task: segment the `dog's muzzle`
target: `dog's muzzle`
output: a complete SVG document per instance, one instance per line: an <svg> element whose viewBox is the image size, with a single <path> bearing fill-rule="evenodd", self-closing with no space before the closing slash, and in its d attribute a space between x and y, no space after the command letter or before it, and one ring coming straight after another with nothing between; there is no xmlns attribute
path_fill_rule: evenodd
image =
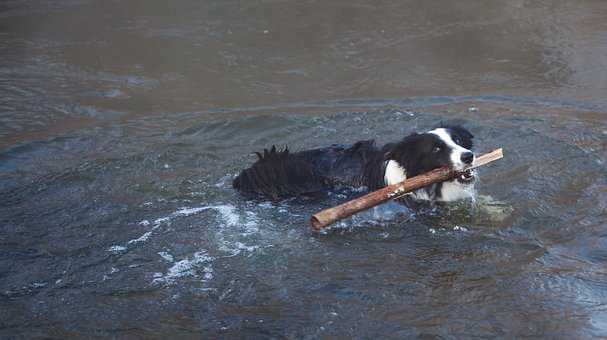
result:
<svg viewBox="0 0 607 340"><path fill-rule="evenodd" d="M459 173L458 174L456 178L457 182L461 183L462 184L470 184L474 182L475 180L475 170L470 169Z"/></svg>

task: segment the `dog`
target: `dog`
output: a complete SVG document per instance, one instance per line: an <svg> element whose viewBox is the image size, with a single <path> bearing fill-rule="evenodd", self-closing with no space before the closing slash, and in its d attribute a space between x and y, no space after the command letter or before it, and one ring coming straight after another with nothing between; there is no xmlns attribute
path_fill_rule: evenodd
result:
<svg viewBox="0 0 607 340"><path fill-rule="evenodd" d="M244 170L233 180L233 187L243 194L275 200L304 196L312 196L342 187L364 187L368 190L376 190L443 166L449 166L460 172L473 163L472 141L473 135L466 129L461 126L442 126L424 133L413 133L394 143L387 144L380 148L376 147L373 140L360 141L350 146L332 145L328 147L291 153L286 147L280 151L274 146L257 154L258 158L252 166ZM401 201L408 205L419 203L450 202L473 197L477 173L473 170L468 170L452 180L427 186L407 194Z"/></svg>

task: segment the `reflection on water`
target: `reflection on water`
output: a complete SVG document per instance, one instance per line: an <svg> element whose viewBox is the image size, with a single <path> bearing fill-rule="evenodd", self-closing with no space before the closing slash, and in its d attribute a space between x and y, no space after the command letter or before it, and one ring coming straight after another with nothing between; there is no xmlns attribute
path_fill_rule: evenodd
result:
<svg viewBox="0 0 607 340"><path fill-rule="evenodd" d="M129 2L49 1L35 5L19 0L0 3L0 330L0 337L168 337L358 337L607 337L606 289L607 203L606 34L605 1L480 3L468 1L433 3L420 1L356 2L187 2L133 1ZM337 194L324 200L269 202L248 201L231 190L231 178L253 161L252 152L276 143L296 150L373 138L385 144L413 131L428 130L442 121L462 123L475 134L479 152L502 146L507 158L482 170L479 194L491 196L491 210L466 205L418 214L390 204L354 217L321 237L308 229L308 215L345 199Z"/></svg>

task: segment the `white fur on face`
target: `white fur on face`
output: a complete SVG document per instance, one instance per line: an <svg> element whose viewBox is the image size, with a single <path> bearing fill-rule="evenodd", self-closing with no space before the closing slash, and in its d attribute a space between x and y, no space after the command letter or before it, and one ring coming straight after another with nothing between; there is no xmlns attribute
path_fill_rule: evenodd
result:
<svg viewBox="0 0 607 340"><path fill-rule="evenodd" d="M393 160L389 160L386 166L384 180L386 185L390 185L398 183L404 181L406 178L406 172L404 168L400 166L397 162Z"/></svg>
<svg viewBox="0 0 607 340"><path fill-rule="evenodd" d="M457 170L462 170L465 168L466 164L461 161L461 157L463 153L470 152L472 151L461 146L454 142L447 130L443 128L438 128L427 132L433 134L434 134L440 138L451 150L450 158L454 168Z"/></svg>
<svg viewBox="0 0 607 340"><path fill-rule="evenodd" d="M445 202L456 201L475 197L474 182L466 184L455 181L442 182L441 192L437 200ZM468 165L461 161L462 154L471 151L454 142L454 141L445 128L438 128L428 132L437 136L452 150L449 156L455 170L462 170ZM386 165L384 180L387 186L401 182L406 179L406 170L400 166L398 162L393 160L389 160ZM407 194L414 199L422 201L431 199L425 190L421 189Z"/></svg>
<svg viewBox="0 0 607 340"><path fill-rule="evenodd" d="M475 196L474 183L468 184L460 183L456 181L450 181L442 183L441 194L439 200L447 202L474 197ZM461 161L462 153L471 152L471 150L465 148L454 142L450 134L443 128L438 128L428 132L439 137L451 150L450 158L454 168L457 170L462 170L468 165Z"/></svg>

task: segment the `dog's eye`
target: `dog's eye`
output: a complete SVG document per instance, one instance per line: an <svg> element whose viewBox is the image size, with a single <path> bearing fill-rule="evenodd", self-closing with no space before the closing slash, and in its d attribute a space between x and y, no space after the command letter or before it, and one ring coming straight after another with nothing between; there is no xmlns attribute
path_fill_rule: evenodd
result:
<svg viewBox="0 0 607 340"><path fill-rule="evenodd" d="M432 151L433 153L437 153L441 151L441 148L439 146L435 146Z"/></svg>
<svg viewBox="0 0 607 340"><path fill-rule="evenodd" d="M454 142L457 144L461 144L460 141L461 143L460 139L456 137L455 139L454 137Z"/></svg>

